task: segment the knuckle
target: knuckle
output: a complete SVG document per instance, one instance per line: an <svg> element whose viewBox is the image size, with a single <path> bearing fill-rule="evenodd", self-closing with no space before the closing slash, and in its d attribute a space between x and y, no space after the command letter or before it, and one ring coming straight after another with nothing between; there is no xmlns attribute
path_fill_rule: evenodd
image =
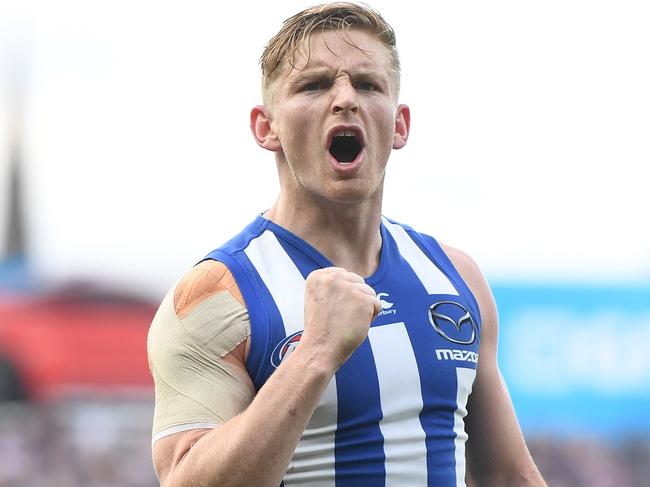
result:
<svg viewBox="0 0 650 487"><path fill-rule="evenodd" d="M307 276L306 283L310 284L312 283L316 283L323 280L327 278L328 274L323 271L326 271L326 269L318 269L313 271Z"/></svg>

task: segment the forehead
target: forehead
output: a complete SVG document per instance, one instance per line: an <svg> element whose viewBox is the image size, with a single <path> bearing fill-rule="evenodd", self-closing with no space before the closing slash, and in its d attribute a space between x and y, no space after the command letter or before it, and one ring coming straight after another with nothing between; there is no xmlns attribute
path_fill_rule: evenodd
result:
<svg viewBox="0 0 650 487"><path fill-rule="evenodd" d="M313 33L308 40L309 45L301 45L295 54L292 66L288 73L288 78L310 69L326 67L343 70L362 69L383 72L387 75L391 72L392 61L389 49L378 39L373 35L364 31L352 29L347 31L331 30Z"/></svg>

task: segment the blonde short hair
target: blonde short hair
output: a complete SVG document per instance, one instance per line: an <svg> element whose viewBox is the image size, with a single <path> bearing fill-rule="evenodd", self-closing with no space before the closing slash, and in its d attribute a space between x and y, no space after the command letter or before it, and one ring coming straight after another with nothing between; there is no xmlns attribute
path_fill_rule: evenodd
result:
<svg viewBox="0 0 650 487"><path fill-rule="evenodd" d="M345 2L337 2L311 7L300 12L285 20L281 29L269 42L260 59L262 74L262 90L265 104L270 102L272 82L279 76L284 68L288 71L294 64L297 53L302 49L309 60L309 39L314 32L321 32L331 30L339 32L346 41L354 47L358 47L352 41L345 37L345 32L351 29L357 29L365 31L373 35L387 47L392 58L391 66L395 83L396 95L399 91L400 63L397 49L395 32L379 13L368 6Z"/></svg>

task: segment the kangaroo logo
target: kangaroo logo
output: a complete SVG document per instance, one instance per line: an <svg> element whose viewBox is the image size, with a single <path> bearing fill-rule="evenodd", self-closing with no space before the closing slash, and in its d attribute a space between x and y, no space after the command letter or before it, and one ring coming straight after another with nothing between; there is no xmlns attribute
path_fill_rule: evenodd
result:
<svg viewBox="0 0 650 487"><path fill-rule="evenodd" d="M390 295L387 293L378 293L376 298L380 299L380 302L382 310L389 309L395 304L387 301L381 298L386 297Z"/></svg>

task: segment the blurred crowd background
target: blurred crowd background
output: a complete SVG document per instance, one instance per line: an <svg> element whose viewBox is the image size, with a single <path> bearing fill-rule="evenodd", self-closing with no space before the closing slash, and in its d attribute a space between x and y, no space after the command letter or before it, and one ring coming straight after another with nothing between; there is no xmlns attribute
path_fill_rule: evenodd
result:
<svg viewBox="0 0 650 487"><path fill-rule="evenodd" d="M267 40L290 14L312 3L291 0L222 6L198 0L160 4L150 1L0 0L0 487L141 487L158 485L150 458L153 391L146 356L146 332L161 298L185 270L271 204L277 188L271 156L258 149L248 133L248 108L260 102L257 60ZM413 127L409 146L392 157L386 189L384 213L467 251L480 263L494 291L501 319L499 360L531 452L551 487L648 487L650 481L650 193L644 169L650 162L650 7L643 1L593 2L575 0L525 4L516 1L433 3L372 1L396 29L402 56L402 99L412 107Z"/></svg>

